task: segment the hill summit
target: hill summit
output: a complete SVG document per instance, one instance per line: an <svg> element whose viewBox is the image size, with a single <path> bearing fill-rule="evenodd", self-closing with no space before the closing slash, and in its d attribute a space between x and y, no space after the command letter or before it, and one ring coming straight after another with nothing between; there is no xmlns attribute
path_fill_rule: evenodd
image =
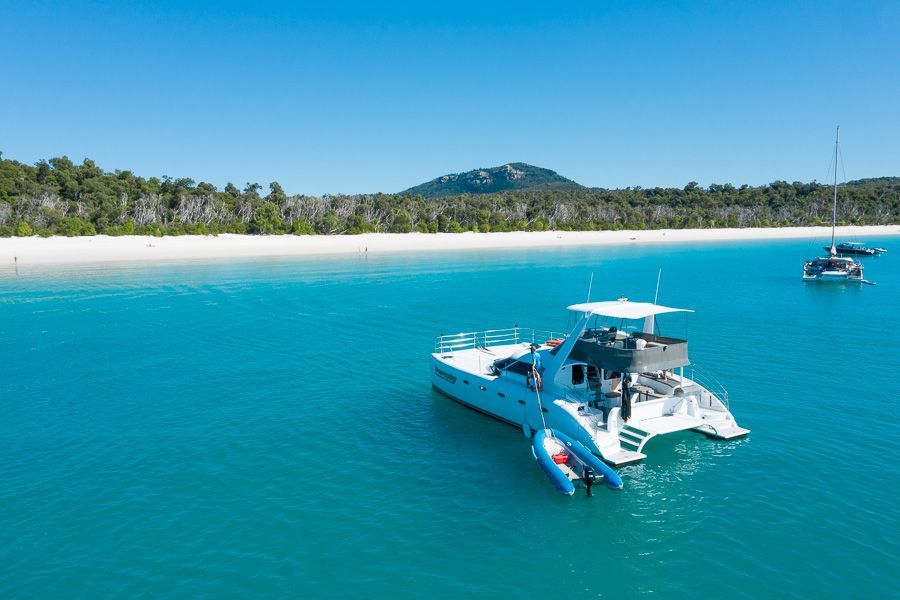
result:
<svg viewBox="0 0 900 600"><path fill-rule="evenodd" d="M433 180L410 188L403 193L428 197L438 197L465 194L484 194L512 190L539 189L579 189L583 187L575 182L559 175L554 171L518 162L505 164L497 167L477 169L462 173L444 175Z"/></svg>

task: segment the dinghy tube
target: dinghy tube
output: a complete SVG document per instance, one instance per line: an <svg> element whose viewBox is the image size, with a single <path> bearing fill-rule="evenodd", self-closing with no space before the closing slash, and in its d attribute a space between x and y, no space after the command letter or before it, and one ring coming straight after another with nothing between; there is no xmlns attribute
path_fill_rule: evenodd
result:
<svg viewBox="0 0 900 600"><path fill-rule="evenodd" d="M584 445L568 436L554 429L544 429L537 432L532 441L532 453L536 461L558 491L563 494L570 496L574 494L575 485L555 461L545 447L544 442L548 436L555 438L563 447L563 451L568 455L567 464L579 477L583 477L586 468L592 469L595 479L601 479L606 486L612 489L619 489L623 488L623 482L617 473L587 449Z"/></svg>

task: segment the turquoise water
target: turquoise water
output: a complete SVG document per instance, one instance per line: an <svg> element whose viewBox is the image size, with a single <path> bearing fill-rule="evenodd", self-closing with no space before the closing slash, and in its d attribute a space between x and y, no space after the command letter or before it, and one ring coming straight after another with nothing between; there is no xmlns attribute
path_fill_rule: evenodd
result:
<svg viewBox="0 0 900 600"><path fill-rule="evenodd" d="M868 261L867 275L878 287L802 284L800 264L822 244L792 241L645 247L407 254L310 260L264 260L203 264L4 270L0 276L1 385L0 389L0 597L62 597L267 594L282 596L636 596L841 597L897 593L900 525L898 451L900 258L891 254ZM660 303L697 309L688 319L692 357L726 384L738 422L753 432L741 441L717 442L688 432L651 440L644 463L621 469L626 489L560 498L535 464L521 431L456 404L430 390L428 360L435 334L514 325L561 328L568 322L563 306L584 299L590 272L595 273L593 298L652 299L658 267L663 269ZM666 323L683 333L683 318L675 315ZM900 255L897 238L879 240Z"/></svg>

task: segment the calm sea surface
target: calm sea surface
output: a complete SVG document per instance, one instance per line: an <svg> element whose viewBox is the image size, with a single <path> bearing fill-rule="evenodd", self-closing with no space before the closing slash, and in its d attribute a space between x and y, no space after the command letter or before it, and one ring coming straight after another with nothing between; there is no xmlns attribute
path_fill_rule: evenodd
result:
<svg viewBox="0 0 900 600"><path fill-rule="evenodd" d="M900 584L900 424L900 245L895 238L878 240L892 251L867 262L867 275L877 287L802 284L800 264L822 245L805 241L672 245L650 247L406 254L188 264L57 268L2 267L0 280L0 597L196 596L258 595L398 597L503 596L808 597L893 596ZM560 329L568 324L564 305L584 300L593 271L593 299L652 300L658 268L663 269L660 303L697 309L687 320L693 360L714 373L729 390L733 413L752 432L747 439L720 443L689 432L652 439L645 462L621 469L626 489L561 498L535 464L521 431L451 402L430 389L429 358L435 334L518 325ZM682 315L661 319L662 333L685 333Z"/></svg>

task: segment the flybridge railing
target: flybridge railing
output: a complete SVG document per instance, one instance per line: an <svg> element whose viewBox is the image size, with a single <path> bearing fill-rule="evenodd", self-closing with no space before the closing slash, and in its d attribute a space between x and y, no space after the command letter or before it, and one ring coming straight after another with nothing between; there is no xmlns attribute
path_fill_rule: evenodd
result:
<svg viewBox="0 0 900 600"><path fill-rule="evenodd" d="M540 329L524 328L516 326L511 328L491 330L476 332L466 332L437 336L434 344L435 352L443 353L480 347L488 348L493 346L512 345L523 343L534 343L539 345L551 340L564 338L566 334Z"/></svg>

